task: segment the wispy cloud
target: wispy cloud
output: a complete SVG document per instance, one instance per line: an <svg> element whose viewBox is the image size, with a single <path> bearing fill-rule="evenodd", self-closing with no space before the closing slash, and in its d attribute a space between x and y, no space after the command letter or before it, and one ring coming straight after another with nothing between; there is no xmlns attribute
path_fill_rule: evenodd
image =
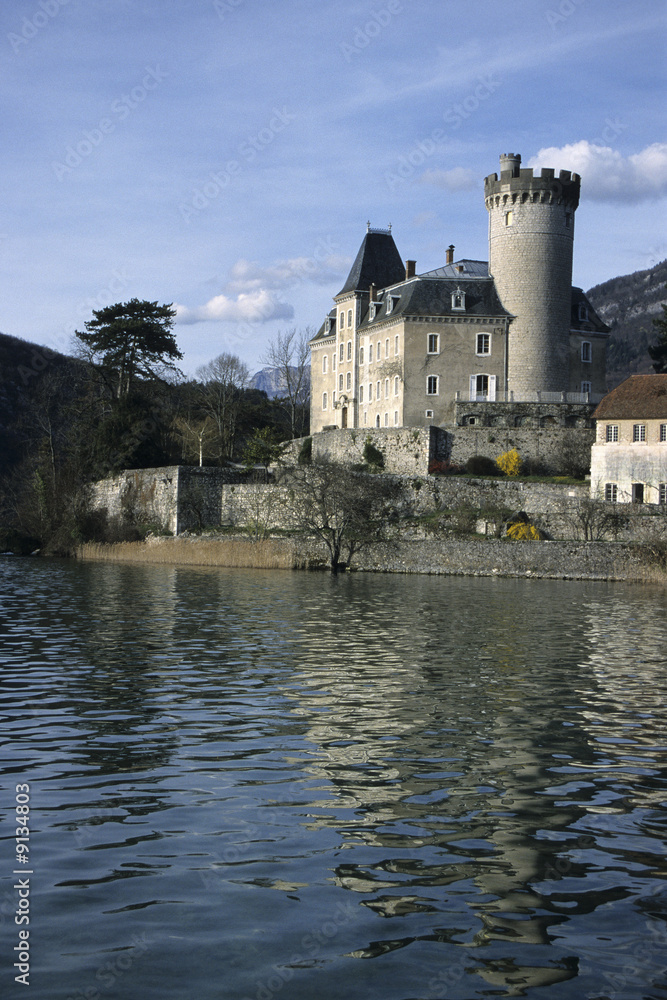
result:
<svg viewBox="0 0 667 1000"><path fill-rule="evenodd" d="M542 149L529 161L528 166L537 167L547 166L571 170L580 174L582 178L582 197L597 201L633 203L660 198L667 195L667 143L653 143L638 153L627 157L608 146L594 145L585 140L559 147L550 147Z"/></svg>
<svg viewBox="0 0 667 1000"><path fill-rule="evenodd" d="M284 289L295 286L304 280L318 285L327 284L339 278L350 265L349 258L331 255L322 260L306 256L280 260L268 266L262 266L255 262L244 259L238 260L231 269L227 290L233 292L246 292L264 289Z"/></svg>
<svg viewBox="0 0 667 1000"><path fill-rule="evenodd" d="M294 315L294 308L288 303L280 301L266 289L261 289L248 293L241 293L235 298L221 294L212 298L202 306L190 308L176 303L176 322L185 325L208 321L241 322L260 324L278 319L291 319Z"/></svg>
<svg viewBox="0 0 667 1000"><path fill-rule="evenodd" d="M461 167L456 167L449 170L431 169L424 172L419 179L420 183L428 184L444 190L453 191L471 190L479 187L479 177L474 171Z"/></svg>

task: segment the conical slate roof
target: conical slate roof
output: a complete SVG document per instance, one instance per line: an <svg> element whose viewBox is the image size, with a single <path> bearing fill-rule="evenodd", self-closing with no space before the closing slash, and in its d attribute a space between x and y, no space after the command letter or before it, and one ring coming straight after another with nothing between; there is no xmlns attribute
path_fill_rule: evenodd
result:
<svg viewBox="0 0 667 1000"><path fill-rule="evenodd" d="M368 229L347 279L339 294L357 290L367 291L372 283L379 289L405 280L405 266L401 258L390 231Z"/></svg>

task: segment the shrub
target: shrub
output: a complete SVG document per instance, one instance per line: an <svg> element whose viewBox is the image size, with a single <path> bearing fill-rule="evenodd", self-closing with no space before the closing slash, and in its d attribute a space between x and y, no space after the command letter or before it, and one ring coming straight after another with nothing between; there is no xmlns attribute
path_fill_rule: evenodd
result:
<svg viewBox="0 0 667 1000"><path fill-rule="evenodd" d="M379 469L384 468L384 457L382 452L373 445L371 440L368 437L364 446L363 457L368 466L374 467Z"/></svg>
<svg viewBox="0 0 667 1000"><path fill-rule="evenodd" d="M521 470L522 462L521 458L517 450L514 448L498 456L496 463L497 467L507 476L512 477L518 476Z"/></svg>
<svg viewBox="0 0 667 1000"><path fill-rule="evenodd" d="M429 463L428 473L434 475L455 475L460 474L464 471L462 466L444 461L434 460Z"/></svg>
<svg viewBox="0 0 667 1000"><path fill-rule="evenodd" d="M532 524L524 522L516 522L509 525L507 529L507 537L513 540L539 540L540 536L539 531Z"/></svg>
<svg viewBox="0 0 667 1000"><path fill-rule="evenodd" d="M495 462L487 456L480 455L476 455L470 457L466 463L466 471L474 475L495 475L499 472Z"/></svg>
<svg viewBox="0 0 667 1000"><path fill-rule="evenodd" d="M309 436L304 439L299 452L297 460L299 465L310 465L312 460L312 437Z"/></svg>

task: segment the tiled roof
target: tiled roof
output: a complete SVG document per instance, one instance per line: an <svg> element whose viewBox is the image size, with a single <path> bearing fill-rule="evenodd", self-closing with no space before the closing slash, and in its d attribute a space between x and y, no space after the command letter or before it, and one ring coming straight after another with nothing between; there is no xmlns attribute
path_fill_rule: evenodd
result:
<svg viewBox="0 0 667 1000"><path fill-rule="evenodd" d="M377 288L383 288L401 281L405 279L405 267L391 234L387 231L368 229L347 279L339 294L357 290L368 292L370 285L374 283Z"/></svg>
<svg viewBox="0 0 667 1000"><path fill-rule="evenodd" d="M667 419L667 374L637 374L631 376L605 396L594 411L593 419Z"/></svg>
<svg viewBox="0 0 667 1000"><path fill-rule="evenodd" d="M432 277L421 275L387 289L378 297L374 319L370 321L369 304L364 304L364 314L360 327L368 328L388 318L421 317L464 316L505 317L509 315L500 302L492 279L487 277L481 281L479 277L467 280L462 275L452 278ZM452 294L459 290L465 293L465 309L461 311L452 308ZM392 300L391 311L387 312L390 296Z"/></svg>

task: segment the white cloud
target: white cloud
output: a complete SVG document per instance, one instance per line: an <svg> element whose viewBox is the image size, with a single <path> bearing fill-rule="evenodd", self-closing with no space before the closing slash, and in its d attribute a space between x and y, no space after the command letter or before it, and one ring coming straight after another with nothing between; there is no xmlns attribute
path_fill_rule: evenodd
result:
<svg viewBox="0 0 667 1000"><path fill-rule="evenodd" d="M479 186L479 178L472 170L461 167L456 167L449 170L430 169L424 172L419 179L421 183L427 184L450 191L472 190Z"/></svg>
<svg viewBox="0 0 667 1000"><path fill-rule="evenodd" d="M208 321L216 321L262 323L277 319L291 319L294 315L294 308L288 303L279 301L266 289L259 289L248 294L242 293L236 298L220 295L214 297L202 306L191 309L176 303L176 322L185 325Z"/></svg>
<svg viewBox="0 0 667 1000"><path fill-rule="evenodd" d="M326 284L339 278L349 266L349 259L331 255L321 259L317 255L310 257L300 257L277 261L271 265L263 267L257 263L244 259L238 260L231 269L231 278L227 285L228 290L234 292L246 292L264 289L282 289L291 287L303 281L307 281L317 284Z"/></svg>
<svg viewBox="0 0 667 1000"><path fill-rule="evenodd" d="M593 200L632 203L659 198L667 194L667 143L654 143L638 153L627 157L608 146L595 145L582 140L562 147L551 147L542 149L527 164L532 167L552 167L557 170L566 169L579 173L582 179L582 197Z"/></svg>

